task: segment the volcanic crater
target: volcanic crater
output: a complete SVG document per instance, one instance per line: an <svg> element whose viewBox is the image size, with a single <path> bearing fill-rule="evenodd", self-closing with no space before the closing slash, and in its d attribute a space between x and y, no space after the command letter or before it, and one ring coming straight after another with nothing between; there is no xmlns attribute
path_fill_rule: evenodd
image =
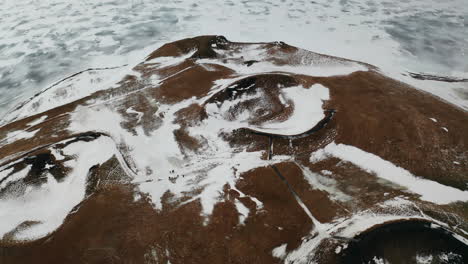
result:
<svg viewBox="0 0 468 264"><path fill-rule="evenodd" d="M95 72L103 78L89 77L83 72L68 77L22 104L4 117L6 122L0 129L0 263L373 263L466 263L468 259L468 115L466 111L408 85L385 76L378 68L368 64L311 52L281 42L265 43L246 43L232 42L221 36L201 36L168 43L152 53L143 61L110 80L105 68Z"/></svg>

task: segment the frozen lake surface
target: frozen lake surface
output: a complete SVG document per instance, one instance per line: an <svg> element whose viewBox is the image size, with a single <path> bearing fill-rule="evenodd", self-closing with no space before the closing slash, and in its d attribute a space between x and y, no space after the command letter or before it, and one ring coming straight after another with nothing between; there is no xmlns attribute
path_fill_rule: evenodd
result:
<svg viewBox="0 0 468 264"><path fill-rule="evenodd" d="M225 35L231 41L281 41L313 51L368 62L381 68L386 73L439 96L463 108L468 109L468 83L445 83L429 81L418 81L402 75L408 71L448 76L468 77L468 0L448 0L444 1L428 0L315 0L311 1L297 0L242 1L228 0L157 0L2 0L0 4L0 117L14 105L70 74L91 67L106 67L136 63L151 51L169 41L205 34Z"/></svg>

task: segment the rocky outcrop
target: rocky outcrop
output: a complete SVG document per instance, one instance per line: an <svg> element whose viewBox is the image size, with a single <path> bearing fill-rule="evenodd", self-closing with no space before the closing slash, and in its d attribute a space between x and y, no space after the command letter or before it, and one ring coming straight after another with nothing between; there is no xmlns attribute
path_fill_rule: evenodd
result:
<svg viewBox="0 0 468 264"><path fill-rule="evenodd" d="M377 68L367 64L310 52L282 43L236 43L219 36L202 36L166 44L148 56L146 60L126 72L114 69L85 72L73 76L47 90L7 115L6 124L0 127L0 259L5 263L365 263L440 261L435 263L463 263L467 260L468 218L468 114L456 107L381 74Z"/></svg>

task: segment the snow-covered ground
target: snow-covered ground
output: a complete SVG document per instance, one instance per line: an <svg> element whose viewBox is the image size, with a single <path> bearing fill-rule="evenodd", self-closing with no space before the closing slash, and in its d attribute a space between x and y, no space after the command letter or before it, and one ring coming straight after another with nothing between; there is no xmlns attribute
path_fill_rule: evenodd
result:
<svg viewBox="0 0 468 264"><path fill-rule="evenodd" d="M0 4L0 116L16 104L70 74L92 67L107 67L136 62L163 43L182 38L205 34L225 35L229 39L235 41L281 41L314 51L364 61L378 66L391 75L400 78L467 109L468 101L467 83L446 84L438 82L412 80L400 74L407 71L426 72L443 75L468 77L468 61L466 57L468 49L468 6L465 0L412 0L316 0L312 1L298 0L239 1L229 0L81 0L2 0Z"/></svg>

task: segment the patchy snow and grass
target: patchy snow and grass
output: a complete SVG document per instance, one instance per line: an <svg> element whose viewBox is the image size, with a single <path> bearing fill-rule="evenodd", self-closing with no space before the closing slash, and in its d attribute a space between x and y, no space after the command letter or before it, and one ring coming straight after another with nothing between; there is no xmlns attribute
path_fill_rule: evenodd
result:
<svg viewBox="0 0 468 264"><path fill-rule="evenodd" d="M7 186L10 183L14 182L23 178L27 175L31 167L29 164L28 166L17 172L12 175L10 175L14 169L13 167L7 170L0 172L0 180L2 181L0 184L0 190L1 190Z"/></svg>
<svg viewBox="0 0 468 264"><path fill-rule="evenodd" d="M12 171L13 173L14 167L12 167L8 169L4 168L0 168L1 169L0 172L0 181L1 181L7 177ZM2 188L1 185L0 188Z"/></svg>
<svg viewBox="0 0 468 264"><path fill-rule="evenodd" d="M134 182L138 184L140 191L149 194L156 209L162 209L162 196L167 192L173 193L175 201L191 192L201 189L200 194L193 197L184 203L199 199L202 205L202 215L207 216L211 215L214 205L222 199L223 188L227 183L231 188L235 188L235 182L241 173L246 172L256 167L266 166L272 162L277 162L281 160L267 161L261 159L262 152L248 152L232 149L229 144L219 137L221 130L214 119L209 119L189 129L189 134L198 139L207 141L201 154L191 153L183 153L174 135L174 131L180 128L180 125L175 123L176 113L194 103L201 103L205 98L196 99L192 98L173 105L160 105L155 117L164 112L164 118L158 128L148 133L144 132L141 127L136 127L136 134L131 133L119 126L124 118L116 111L103 104L97 104L90 107L78 107L72 114L72 121L69 130L74 133L89 131L100 131L108 133L119 143L125 144L128 148L126 156L131 158L135 168ZM240 192L241 196L246 196Z"/></svg>
<svg viewBox="0 0 468 264"><path fill-rule="evenodd" d="M368 68L362 64L355 62L342 61L320 58L316 55L300 49L292 54L283 54L278 51L279 54L271 54L267 53L266 45L262 44L239 48L240 50L233 52L226 52L223 50L216 50L221 56L225 56L230 59L226 61L218 59L201 59L196 62L200 64L218 64L232 69L239 74L256 74L272 72L282 72L324 77L342 75L347 75L357 71L368 71ZM280 59L287 57L292 57L296 60L291 61L290 65L281 65L267 60L276 57ZM256 61L254 68L243 63L246 61Z"/></svg>
<svg viewBox="0 0 468 264"><path fill-rule="evenodd" d="M328 193L330 199L345 202L353 199L348 195L344 193L338 188L336 186L336 181L331 178L325 177L317 173L312 172L307 167L297 164L301 169L305 178L312 188L316 189L321 190ZM329 175L332 173L323 169L321 173L325 172L324 175ZM326 173L329 172L330 174Z"/></svg>
<svg viewBox="0 0 468 264"><path fill-rule="evenodd" d="M369 153L353 146L331 143L324 148L312 153L310 161L315 162L326 158L330 156L339 158L345 161L350 162L364 170L370 173L374 173L378 177L402 186L414 193L421 195L421 199L435 203L441 204L445 204L458 201L468 201L468 191L464 191L429 180L414 176L408 171L371 153Z"/></svg>
<svg viewBox="0 0 468 264"><path fill-rule="evenodd" d="M39 94L32 97L28 100L20 108L8 113L3 119L8 122L20 119L58 107L85 97L97 91L111 88L129 72L129 65L125 66L107 69L93 70L88 70L60 81L50 87L45 89Z"/></svg>
<svg viewBox="0 0 468 264"><path fill-rule="evenodd" d="M75 159L65 162L65 166L74 168L63 180L59 182L49 173L44 174L48 181L39 186L27 186L25 193L20 196L14 194L8 195L0 200L0 238L9 232L14 231L13 237L18 240L28 240L41 238L58 228L69 213L85 197L86 179L89 169L94 165L101 164L109 159L116 151L115 146L111 139L105 137L101 137L91 142L75 142L64 148L64 154ZM11 176L17 181L26 176L29 171L28 167ZM27 222L31 223L23 226L19 226Z"/></svg>

